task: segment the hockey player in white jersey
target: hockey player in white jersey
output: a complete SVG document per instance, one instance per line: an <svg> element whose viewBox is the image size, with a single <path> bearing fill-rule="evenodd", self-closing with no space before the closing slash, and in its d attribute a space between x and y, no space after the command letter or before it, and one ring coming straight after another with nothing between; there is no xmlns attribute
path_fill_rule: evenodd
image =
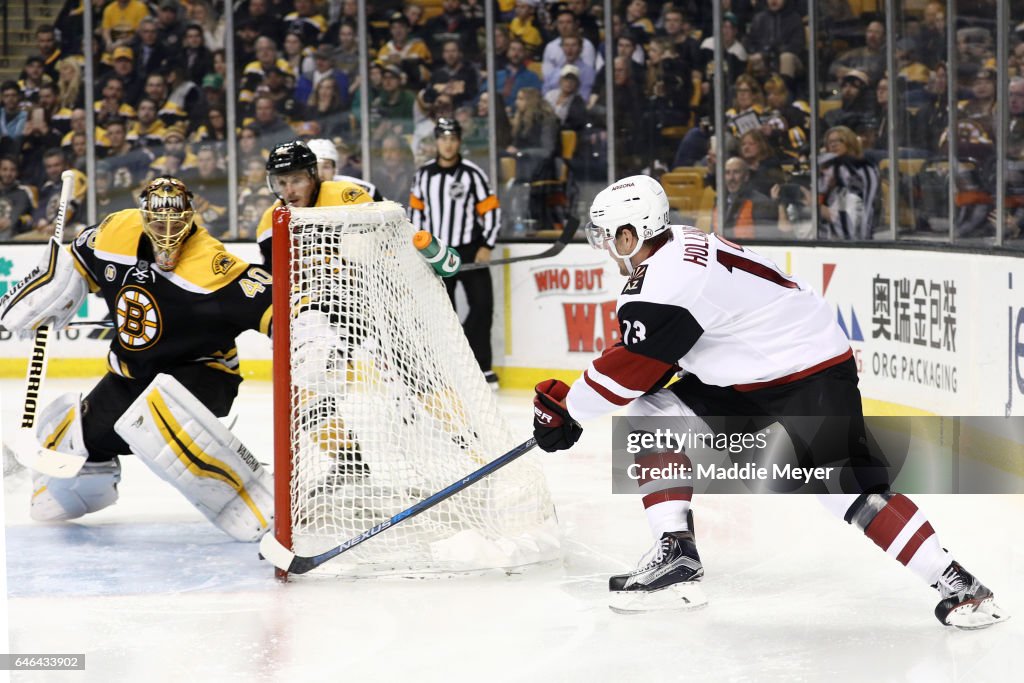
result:
<svg viewBox="0 0 1024 683"><path fill-rule="evenodd" d="M774 418L784 426L795 444L813 442L794 416L849 416L852 425L842 444L852 458L868 457L857 374L848 340L834 320L830 306L800 279L783 274L773 262L739 245L692 228L668 225L669 206L662 186L647 176L632 176L612 184L594 199L587 233L593 247L610 251L628 280L618 299L617 312L622 341L603 352L571 386L552 379L536 385L534 433L541 448L549 452L571 448L582 432L579 423L628 406L626 414L638 416L722 416ZM1005 618L990 592L946 552L924 515L908 497L892 492L877 468L867 468L856 493L819 496L830 512L862 529L867 537L941 593L935 614L942 624L979 629ZM703 571L688 517L692 489L675 488L644 497L644 507L657 544L634 573L611 577L612 603L639 610L687 608L687 585L701 578ZM683 378L664 389L667 380L684 370Z"/></svg>

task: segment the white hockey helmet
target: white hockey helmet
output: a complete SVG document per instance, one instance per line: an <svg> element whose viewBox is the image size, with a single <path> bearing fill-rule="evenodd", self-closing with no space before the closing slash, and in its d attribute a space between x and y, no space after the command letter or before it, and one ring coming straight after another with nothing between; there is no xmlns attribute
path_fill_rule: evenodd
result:
<svg viewBox="0 0 1024 683"><path fill-rule="evenodd" d="M636 255L645 240L655 237L669 229L669 206L666 194L660 183L648 176L636 175L619 180L600 192L591 204L590 215L591 221L585 229L590 244L597 249L605 249L607 244L613 241L619 228L629 225L636 231L638 242L630 254L619 254L613 251L619 258L626 260Z"/></svg>
<svg viewBox="0 0 1024 683"><path fill-rule="evenodd" d="M337 148L333 142L328 139L321 138L319 139L312 139L307 142L307 145L314 154L318 161L329 160L334 162L335 166L338 166L339 158Z"/></svg>

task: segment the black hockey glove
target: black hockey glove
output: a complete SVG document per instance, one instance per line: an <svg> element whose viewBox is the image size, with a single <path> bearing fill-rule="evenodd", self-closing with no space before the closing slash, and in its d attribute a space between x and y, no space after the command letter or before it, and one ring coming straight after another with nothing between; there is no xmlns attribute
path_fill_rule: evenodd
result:
<svg viewBox="0 0 1024 683"><path fill-rule="evenodd" d="M534 436L540 448L547 452L552 452L569 449L577 442L582 433L582 428L571 416L565 406L565 399L570 387L560 380L549 379L535 386L536 395L534 401Z"/></svg>

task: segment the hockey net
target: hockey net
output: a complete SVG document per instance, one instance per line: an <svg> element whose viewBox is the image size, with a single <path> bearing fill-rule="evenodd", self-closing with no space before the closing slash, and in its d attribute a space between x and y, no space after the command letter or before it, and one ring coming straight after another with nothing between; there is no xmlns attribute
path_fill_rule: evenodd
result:
<svg viewBox="0 0 1024 683"><path fill-rule="evenodd" d="M356 536L459 479L518 444L477 365L442 283L412 245L413 228L399 204L383 202L349 207L293 209L288 234L274 234L275 328L287 320L289 330L275 329L275 521L278 541L302 555L316 554ZM457 572L532 564L558 556L558 538L554 510L539 463L528 455L432 508L372 538L322 568L332 574L350 574Z"/></svg>

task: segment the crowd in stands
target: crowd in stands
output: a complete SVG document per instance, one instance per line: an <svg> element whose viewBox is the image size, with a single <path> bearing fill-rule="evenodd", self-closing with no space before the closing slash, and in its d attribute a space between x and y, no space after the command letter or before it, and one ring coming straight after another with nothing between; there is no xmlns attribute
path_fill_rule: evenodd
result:
<svg viewBox="0 0 1024 683"><path fill-rule="evenodd" d="M357 0L112 0L94 3L94 83L84 82L82 3L68 0L54 23L36 28L37 53L26 59L20 79L0 84L0 240L45 239L52 230L61 171L76 169L75 199L80 208L87 183L85 89L93 87L97 159L95 183L99 217L135 204L139 188L155 174L177 174L194 192L202 221L215 235L234 236L227 214L231 201L239 205L238 238L251 239L260 213L274 200L264 181L263 161L274 144L291 139L329 138L339 149L338 173L361 177L361 128L367 125L373 153L373 180L385 197L405 202L414 167L434 157L433 121L453 115L462 124L464 156L486 168L492 138L503 161L502 188L529 187L566 175L560 163L568 164L573 181L605 181L613 138L616 176L642 172L658 176L674 168L699 169L703 186L727 193L722 232L737 237L868 239L885 225L882 203L889 135L895 131L900 157L923 161L898 188L900 200L914 205L908 228L926 233L948 224L941 163L952 137L958 154L956 235L967 237L995 234L995 15L988 3L958 2L956 74L947 74L945 3L910 1L897 32L895 102L889 103L885 17L855 13L847 0L818 2L818 77L808 74L807 0L722 0L722 64L716 65L711 0L616 0L610 21L595 0L495 0L497 26L490 41L485 33L483 0L366 1L369 35L365 46L358 41ZM1007 235L1024 229L1024 30L1012 31ZM229 197L227 181L228 110L235 108L239 197ZM811 98L819 98L820 176L811 187L809 172ZM726 130L714 131L714 74L720 65L725 83ZM495 128L488 125L486 50L494 49ZM956 135L949 136L946 87L951 80L960 102ZM531 215L570 195L565 188L530 199ZM368 83L362 85L358 66L364 50L370 59ZM725 183L714 180L717 156L724 155ZM234 35L225 35L224 9L233 10ZM234 41L235 64L225 62L225 42ZM820 205L819 225L809 225L811 204ZM605 55L605 30L612 31L613 56ZM225 91L231 67L238 96ZM614 112L614 135L606 129L608 106ZM896 131L888 130L889 104L896 114ZM368 99L369 120L361 121L363 97ZM605 73L610 67L614 86L608 94Z"/></svg>

